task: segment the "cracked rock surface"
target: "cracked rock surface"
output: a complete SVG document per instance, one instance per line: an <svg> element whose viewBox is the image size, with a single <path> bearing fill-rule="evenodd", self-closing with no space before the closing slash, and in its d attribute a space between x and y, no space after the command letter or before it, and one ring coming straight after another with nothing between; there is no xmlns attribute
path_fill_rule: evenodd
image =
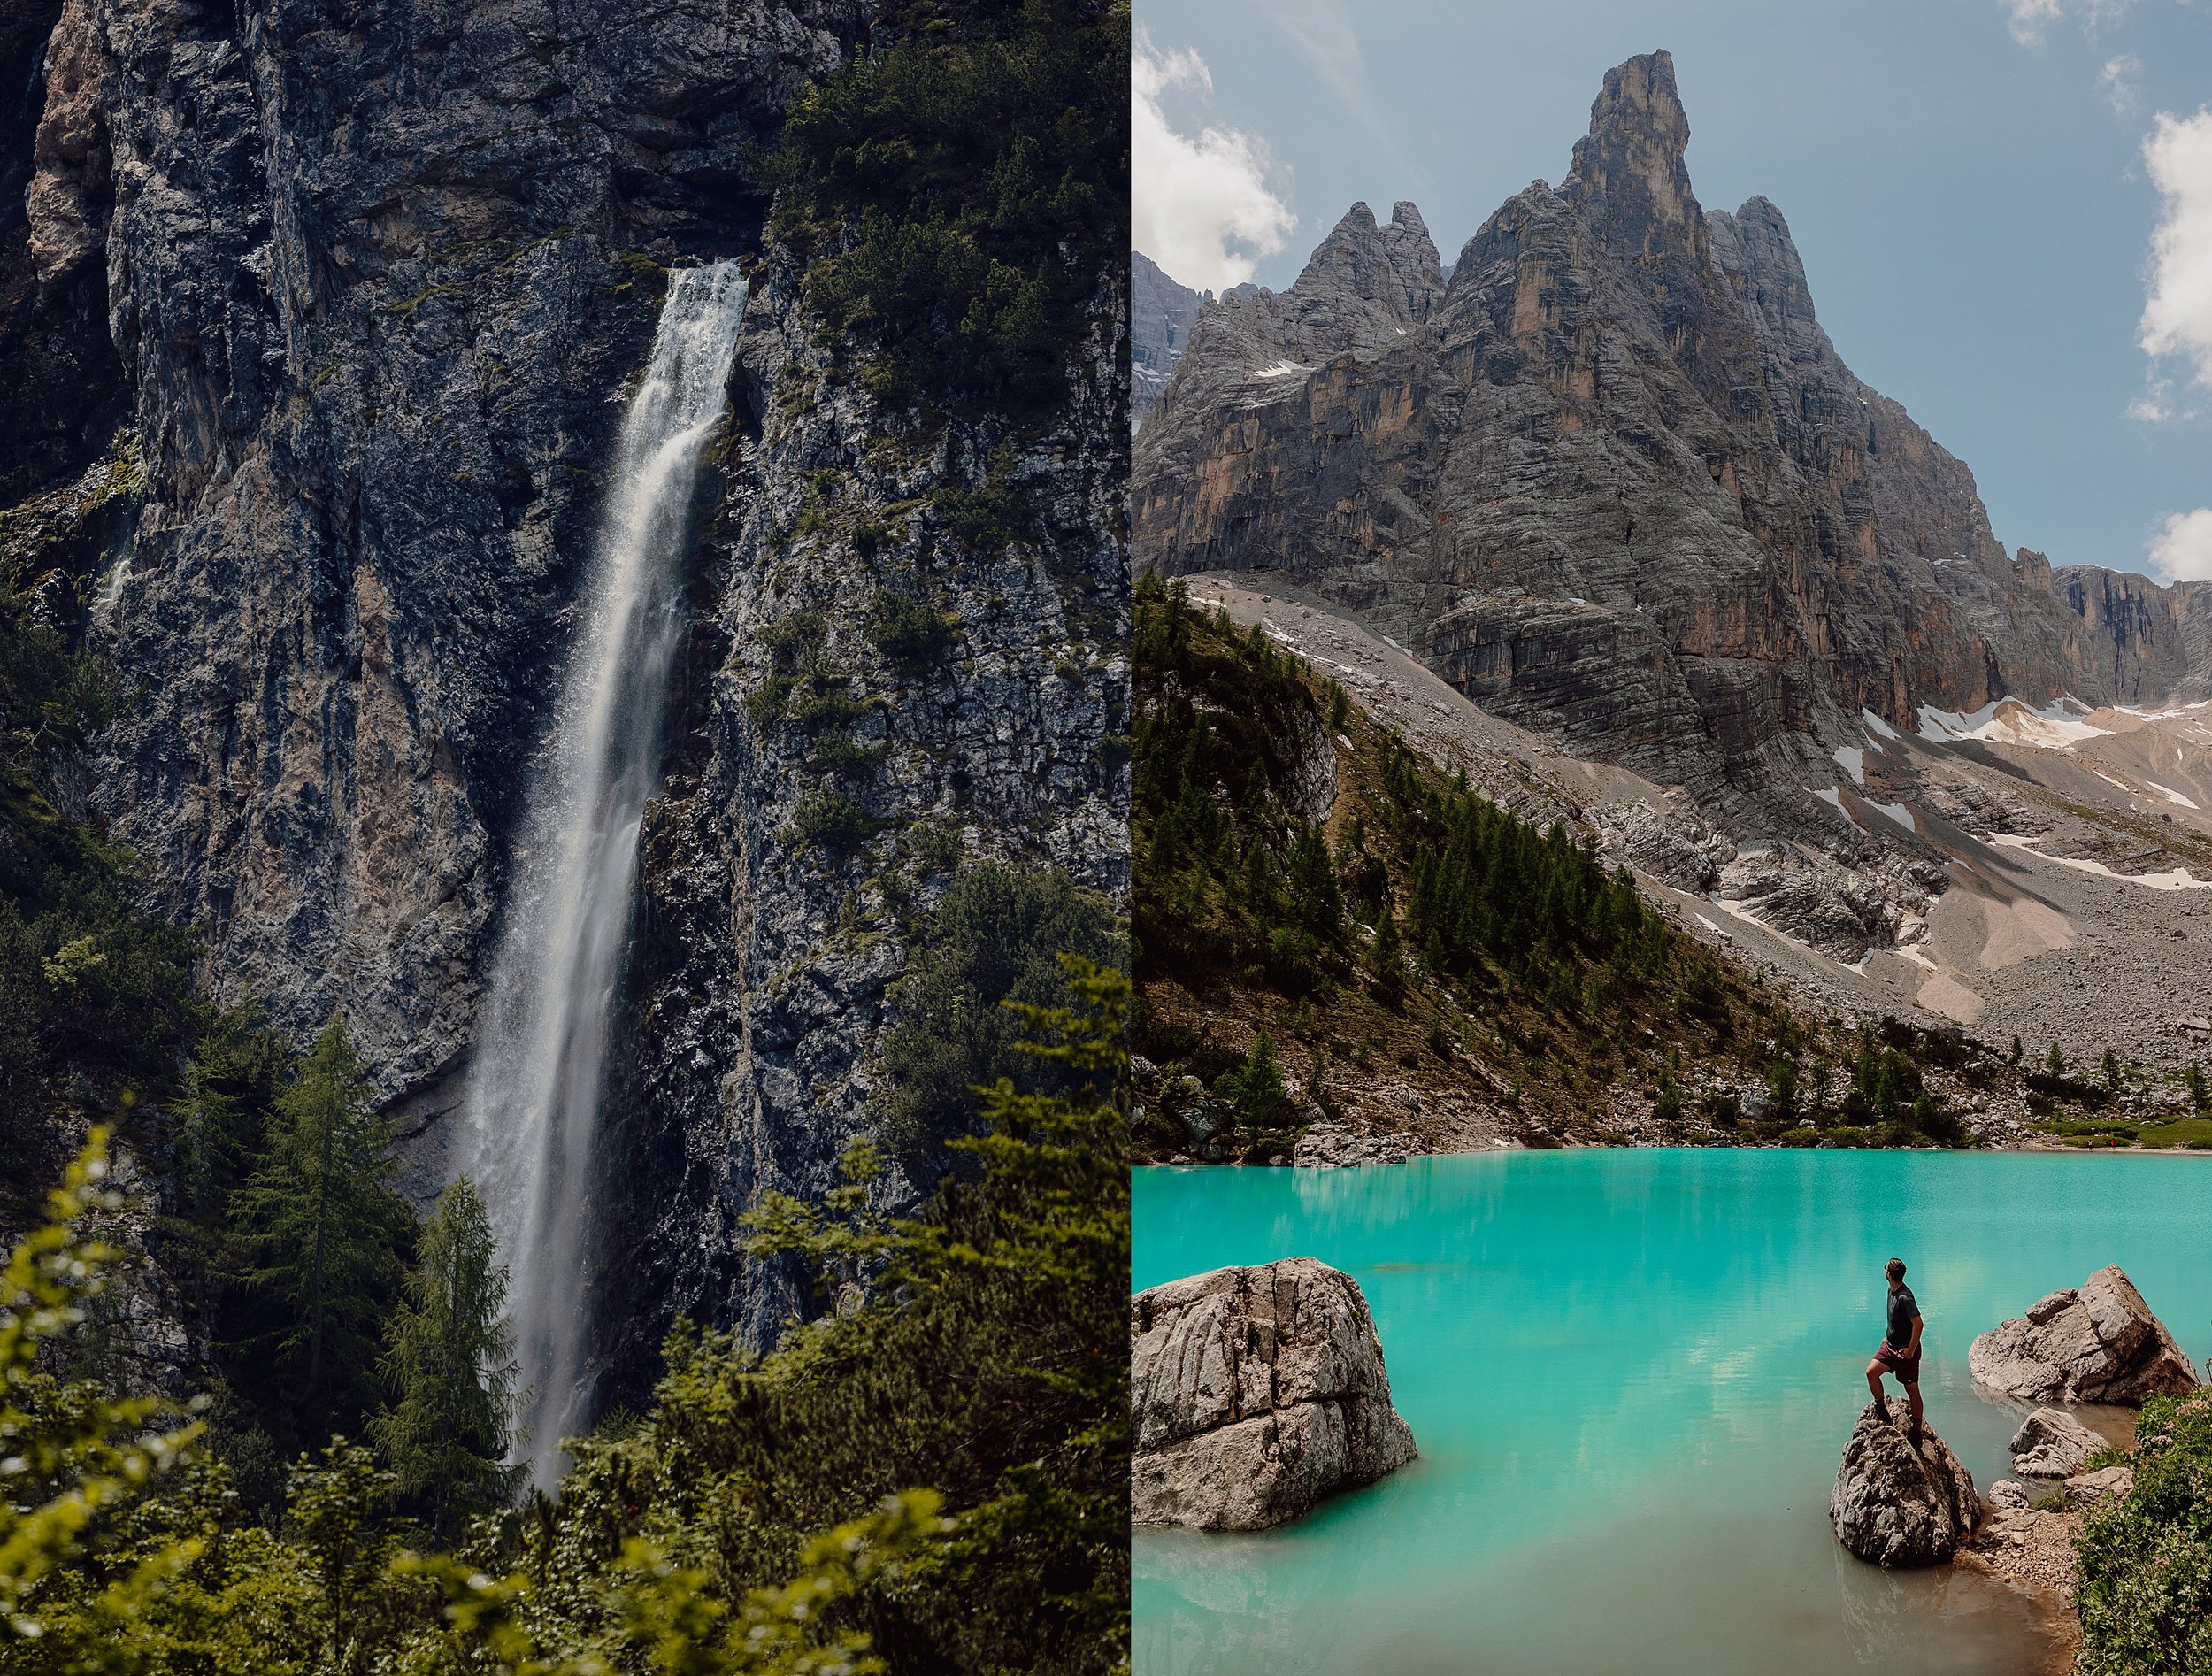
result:
<svg viewBox="0 0 2212 1676"><path fill-rule="evenodd" d="M1332 1491L1372 1481L1415 1457L1413 1434L1392 1405L1382 1351L1361 1289L1349 1277L1308 1257L1259 1266L1225 1268L1149 1289L1132 1299L1132 1522L1225 1530L1260 1530L1295 1518Z"/></svg>

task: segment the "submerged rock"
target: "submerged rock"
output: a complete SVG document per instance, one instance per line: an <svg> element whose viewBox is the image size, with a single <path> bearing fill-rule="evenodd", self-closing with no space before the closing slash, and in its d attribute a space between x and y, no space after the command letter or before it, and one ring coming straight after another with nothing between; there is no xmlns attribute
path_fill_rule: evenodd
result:
<svg viewBox="0 0 2212 1676"><path fill-rule="evenodd" d="M2090 1459L2108 1447L2105 1439L2059 1409L2039 1408L2024 1420L2008 1443L2015 1472L2023 1476L2049 1479L2066 1478L2082 1470Z"/></svg>
<svg viewBox="0 0 2212 1676"><path fill-rule="evenodd" d="M1372 1481L1413 1458L1417 1451L1410 1430L1392 1405L1381 1348L1360 1288L1349 1277L1309 1257L1264 1265L1225 1268L1148 1289L1132 1299L1133 1523L1226 1530L1259 1530L1294 1519L1333 1490Z"/></svg>
<svg viewBox="0 0 2212 1676"><path fill-rule="evenodd" d="M2093 1274L2079 1288L2062 1289L2039 1301L2024 1317L2008 1320L1976 1338L1970 1349L1970 1370L1977 1383L2003 1395L2040 1403L2139 1404L2148 1397L2193 1391L2199 1383L2192 1364L2124 1274L2116 1265Z"/></svg>
<svg viewBox="0 0 2212 1676"><path fill-rule="evenodd" d="M1830 1501L1830 1514L1839 1541L1857 1557L1893 1568L1944 1564L1972 1534L1978 1511L1971 1475L1945 1443L1924 1424L1916 1438L1909 1440L1900 1423L1884 1419L1870 1403L1861 1413L1846 1448Z"/></svg>

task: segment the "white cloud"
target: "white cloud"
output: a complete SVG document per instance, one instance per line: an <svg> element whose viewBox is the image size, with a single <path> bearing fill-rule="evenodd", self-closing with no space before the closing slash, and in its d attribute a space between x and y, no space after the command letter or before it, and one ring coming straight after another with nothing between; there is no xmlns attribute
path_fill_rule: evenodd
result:
<svg viewBox="0 0 2212 1676"><path fill-rule="evenodd" d="M1210 75L1195 50L1160 52L1141 29L1132 56L1132 242L1177 281L1194 288L1218 290L1251 280L1258 259L1281 250L1296 218L1269 184L1271 162L1261 140L1238 130L1209 127L1194 137L1177 132L1161 105L1164 93L1176 87L1211 90Z"/></svg>
<svg viewBox="0 0 2212 1676"><path fill-rule="evenodd" d="M2024 45L2040 44L2047 25L2062 17L2063 11L2062 0L2000 0L2009 14L2009 28L2016 41Z"/></svg>
<svg viewBox="0 0 2212 1676"><path fill-rule="evenodd" d="M2168 515L2162 532L2153 536L2150 550L2151 563L2170 580L2212 580L2212 508L2200 508L2190 512Z"/></svg>
<svg viewBox="0 0 2212 1676"><path fill-rule="evenodd" d="M2127 115L2135 109L2140 99L2137 81L2141 69L2140 59L2134 55L2123 53L2108 59L2099 75L2099 86L2105 94L2116 114Z"/></svg>
<svg viewBox="0 0 2212 1676"><path fill-rule="evenodd" d="M2212 105L2185 119L2162 111L2142 147L2150 177L2163 199L2162 219L2153 234L2146 307L2139 322L2139 342L2154 359L2174 357L2185 363L2194 384L2212 390ZM2149 405L2160 410L2156 417L2171 417L2175 406L2154 366Z"/></svg>
<svg viewBox="0 0 2212 1676"><path fill-rule="evenodd" d="M2043 45L2048 27L2070 16L2078 18L2085 35L2093 38L2106 27L2117 21L2136 0L1998 0L2008 16L2008 27L2016 41L2025 46Z"/></svg>

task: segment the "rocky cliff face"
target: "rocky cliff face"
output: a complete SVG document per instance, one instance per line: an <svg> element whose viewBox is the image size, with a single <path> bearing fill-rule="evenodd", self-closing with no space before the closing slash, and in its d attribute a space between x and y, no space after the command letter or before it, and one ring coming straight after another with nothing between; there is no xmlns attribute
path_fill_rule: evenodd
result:
<svg viewBox="0 0 2212 1676"><path fill-rule="evenodd" d="M1288 291L1210 305L1136 450L1132 503L1136 558L1171 572L1267 569L1358 610L1490 710L1686 789L1707 808L1786 832L1826 819L1803 788L1833 782L1826 756L1863 708L1902 723L1923 703L1970 711L2006 694L2135 699L2204 678L2201 608L2134 578L2131 589L2009 560L1994 540L1968 469L1845 366L1816 318L1802 265L1778 209L1755 196L1732 215L1701 209L1683 165L1688 130L1667 54L1657 52L1610 72L1562 185L1534 184L1501 208L1468 242L1445 283L1418 211L1402 203L1386 227L1356 204Z"/></svg>
<svg viewBox="0 0 2212 1676"><path fill-rule="evenodd" d="M626 1242L620 1295L636 1347L652 1347L669 1309L772 1327L788 1298L752 1292L728 1247L729 1219L764 1186L818 1192L841 1141L864 1121L864 1070L910 923L964 855L1060 861L1087 882L1118 889L1125 865L1121 763L1097 741L1125 731L1120 614L1125 561L1112 534L1125 445L1122 275L1100 276L1094 334L1055 434L1015 447L987 424L958 424L911 442L832 366L745 164L802 84L837 65L872 27L863 0L753 0L709 8L279 4L244 11L65 0L58 15L0 12L0 68L40 57L17 150L28 214L0 227L0 382L35 391L0 419L8 498L81 471L127 416L140 436L144 499L101 625L140 700L106 740L97 803L150 866L166 913L207 928L206 977L225 995L252 989L296 1038L342 1011L432 1181L447 1117L457 1107L526 775L549 724L624 397L648 350L668 263L743 253L757 263L733 417L691 573L695 631L671 721L674 778L648 821L629 1049L616 1089L610 1236ZM959 621L959 636L924 670L894 664L863 635L872 600L889 588ZM794 725L758 697L798 657L840 674L836 728ZM973 511L1009 493L1039 510L1002 540Z"/></svg>
<svg viewBox="0 0 2212 1676"><path fill-rule="evenodd" d="M1141 252L1132 251L1130 318L1132 373L1130 422L1133 432L1154 405L1187 344L1190 329L1202 304L1210 297L1179 285Z"/></svg>

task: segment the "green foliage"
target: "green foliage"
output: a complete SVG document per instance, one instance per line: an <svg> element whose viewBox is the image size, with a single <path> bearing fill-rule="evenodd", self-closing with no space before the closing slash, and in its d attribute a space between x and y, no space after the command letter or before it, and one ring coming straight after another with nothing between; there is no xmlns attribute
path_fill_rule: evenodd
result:
<svg viewBox="0 0 2212 1676"><path fill-rule="evenodd" d="M884 822L867 814L849 796L837 789L818 789L803 796L795 804L791 821L779 835L782 842L802 850L822 850L838 854L854 849L883 829Z"/></svg>
<svg viewBox="0 0 2212 1676"><path fill-rule="evenodd" d="M2091 1511L2077 1540L2079 1577L2076 1601L2085 1638L2077 1667L2083 1676L2192 1676L2212 1668L2212 1395L2201 1392L2147 1401L2139 1421L2135 1481L2128 1495Z"/></svg>
<svg viewBox="0 0 2212 1676"><path fill-rule="evenodd" d="M831 327L858 334L876 354L867 381L887 398L1019 415L1045 412L1061 401L1069 362L1087 331L1087 310L1106 265L1126 261L1128 11L1118 0L890 0L876 15L872 47L795 100L772 170L778 234L808 257L807 296Z"/></svg>
<svg viewBox="0 0 2212 1676"><path fill-rule="evenodd" d="M1018 1051L1022 1014L1008 1008L1064 1006L1070 996L1059 955L1066 951L1102 964L1123 964L1126 957L1109 904L1079 889L1064 873L987 864L963 870L910 946L909 968L895 993L899 1019L887 1036L876 1070L887 1139L910 1170L929 1178L944 1165L943 1144L972 1128L979 1090L1010 1077L1024 1092L1067 1091L1068 1065Z"/></svg>
<svg viewBox="0 0 2212 1676"><path fill-rule="evenodd" d="M728 1603L810 1562L807 1534L862 1518L917 1483L936 1488L951 1526L911 1532L913 1557L894 1575L860 1577L809 1619L825 1637L862 1633L899 1669L974 1672L1104 1672L1124 1667L1127 1624L1127 1372L1124 1341L1129 1234L1125 1118L1104 1090L1125 1059L1126 979L1071 956L1063 973L1071 1007L1014 1009L1067 1094L1025 1094L1002 1078L983 1101L987 1132L951 1143L979 1167L949 1174L914 1216L887 1218L876 1206L880 1162L864 1142L845 1155L845 1183L819 1208L771 1193L752 1219L756 1255L801 1259L840 1301L833 1313L791 1327L773 1355L750 1357L724 1334L676 1334L653 1411L636 1425L582 1443L552 1526L526 1531L519 1575L533 1579L541 1634L569 1645L599 1644L618 1624L593 1586L644 1549L694 1579L694 1599ZM739 1638L714 1627L711 1604L688 1643L706 1649L695 1670Z"/></svg>
<svg viewBox="0 0 2212 1676"><path fill-rule="evenodd" d="M116 711L111 673L101 658L77 649L40 612L10 563L0 562L0 1140L13 1148L39 1147L67 1120L115 1110L121 1096L165 1090L194 1024L188 973L192 940L141 908L143 881L130 853L108 841L83 811L75 782L91 737ZM19 1195L63 1161L52 1156L9 1175ZM27 1212L35 1202L27 1197L11 1209Z"/></svg>
<svg viewBox="0 0 2212 1676"><path fill-rule="evenodd" d="M340 1676L472 1672L593 1676L645 1671L788 1676L885 1672L863 1611L911 1627L918 1591L968 1648L998 1654L928 1668L1010 1672L1045 1616L1022 1562L1072 1526L1087 1543L1088 1591L1055 1578L1084 1639L1073 1658L1038 1668L1099 1671L1125 1622L1126 1578L1100 1540L1110 1496L1126 1473L1125 1390L1084 1384L1038 1435L1056 1448L1000 1475L991 1488L1006 1492L949 1521L934 1490L902 1490L820 1534L793 1538L791 1565L733 1588L728 1567L684 1562L660 1542L618 1528L643 1511L626 1485L618 1512L595 1484L541 1505L524 1569L496 1578L497 1530L480 1525L459 1556L407 1552L392 1515L399 1479L343 1437L293 1466L281 1531L246 1521L224 1468L195 1458L196 1425L150 1432L165 1410L151 1398L112 1399L90 1382L65 1383L40 1366L81 1334L119 1257L79 1225L122 1203L103 1187L105 1134L98 1129L53 1203L53 1221L15 1248L0 1293L0 1427L10 1441L11 1495L0 1508L0 1668L17 1676ZM1020 1179L998 1202L1005 1220L1094 1279L1104 1264L1126 1262L1126 1196L1085 1253L1086 1223L1054 1214L1050 1188L1080 1177L1041 1152L1088 1132L1047 1111L1020 1140L1017 1112L1002 1133L1025 1157L986 1179ZM1002 1593L1030 1595L1030 1615L1008 1626L952 1621L996 1579ZM1000 1254L963 1225L956 1254L939 1241L918 1272ZM708 1498L699 1526L660 1520L664 1534L695 1549L728 1505ZM1060 1500L1042 1516L1019 1495L1043 1471ZM686 1417L710 1426L733 1423L718 1411ZM803 1386L813 1372L794 1366L787 1383ZM1109 1149L1093 1168L1120 1168Z"/></svg>
<svg viewBox="0 0 2212 1676"><path fill-rule="evenodd" d="M956 637L961 625L955 614L941 611L902 592L879 588L872 603L865 628L868 640L895 666L908 673L918 673L934 662Z"/></svg>
<svg viewBox="0 0 2212 1676"><path fill-rule="evenodd" d="M1583 1011L1586 972L1611 1002L1655 984L1672 961L1688 972L1708 1021L1726 1018L1727 1006L1709 962L1644 905L1625 873L1609 873L1562 827L1545 832L1442 775L1386 734L1362 750L1361 773L1372 775L1376 792L1347 823L1333 855L1321 828L1290 808L1303 755L1348 724L1349 714L1300 661L1218 614L1194 610L1183 586L1147 574L1135 589L1133 647L1140 702L1133 773L1133 911L1139 948L1172 960L1183 982L1202 982L1209 973L1246 974L1289 996L1303 996L1352 965L1355 915L1374 926L1366 961L1385 1004L1398 1004L1409 967L1483 991L1504 983L1564 1013Z"/></svg>
<svg viewBox="0 0 2212 1676"><path fill-rule="evenodd" d="M24 1664L65 1669L73 1652L89 1653L105 1631L143 1610L173 1571L196 1556L188 1543L166 1545L112 1578L96 1578L84 1565L96 1520L173 1468L197 1426L155 1433L149 1423L175 1415L156 1398L112 1398L94 1380L64 1379L50 1365L115 1278L123 1256L114 1246L87 1233L83 1225L99 1212L121 1209L121 1196L105 1188L107 1133L96 1127L60 1188L50 1195L49 1222L14 1247L0 1286L0 1435L7 1444L8 1495L0 1503L0 1654L11 1669Z"/></svg>
<svg viewBox="0 0 2212 1676"><path fill-rule="evenodd" d="M2054 1040L2050 1044L2045 1057L2043 1068L2047 1074L2055 1078L2064 1076L2069 1069L2058 1042Z"/></svg>
<svg viewBox="0 0 2212 1676"><path fill-rule="evenodd" d="M1233 1111L1235 1123L1248 1132L1267 1132L1290 1127L1296 1122L1295 1112L1280 1072L1273 1043L1266 1032L1261 1031L1243 1062L1217 1080L1213 1093Z"/></svg>
<svg viewBox="0 0 2212 1676"><path fill-rule="evenodd" d="M342 1020L333 1020L279 1097L260 1165L229 1202L230 1219L250 1265L242 1280L263 1310L257 1349L265 1350L292 1407L311 1421L360 1411L373 1399L379 1326L399 1288L404 1248L414 1228L413 1214L389 1185L394 1167L388 1128L371 1109L366 1069L348 1039Z"/></svg>
<svg viewBox="0 0 2212 1676"><path fill-rule="evenodd" d="M2201 1113L2212 1110L2212 1088L2208 1088L2206 1078L2200 1063L2193 1060L2186 1073L2185 1089L2191 1111Z"/></svg>
<svg viewBox="0 0 2212 1676"><path fill-rule="evenodd" d="M2113 1049L2108 1046L2103 1050L2101 1069L2108 1089L2116 1091L2121 1088L2123 1078L2122 1067Z"/></svg>
<svg viewBox="0 0 2212 1676"><path fill-rule="evenodd" d="M2016 1033L2012 1038L2006 1057L2007 1063L2017 1065L2023 1061L2024 1049L2020 1037Z"/></svg>
<svg viewBox="0 0 2212 1676"><path fill-rule="evenodd" d="M419 1509L433 1529L449 1539L465 1518L507 1504L523 1476L523 1469L503 1465L516 1411L512 1335L503 1317L508 1284L484 1207L472 1183L463 1176L447 1186L418 1242L418 1265L407 1279L404 1299L388 1321L380 1373L392 1402L371 1421L371 1435L395 1472L399 1494Z"/></svg>

